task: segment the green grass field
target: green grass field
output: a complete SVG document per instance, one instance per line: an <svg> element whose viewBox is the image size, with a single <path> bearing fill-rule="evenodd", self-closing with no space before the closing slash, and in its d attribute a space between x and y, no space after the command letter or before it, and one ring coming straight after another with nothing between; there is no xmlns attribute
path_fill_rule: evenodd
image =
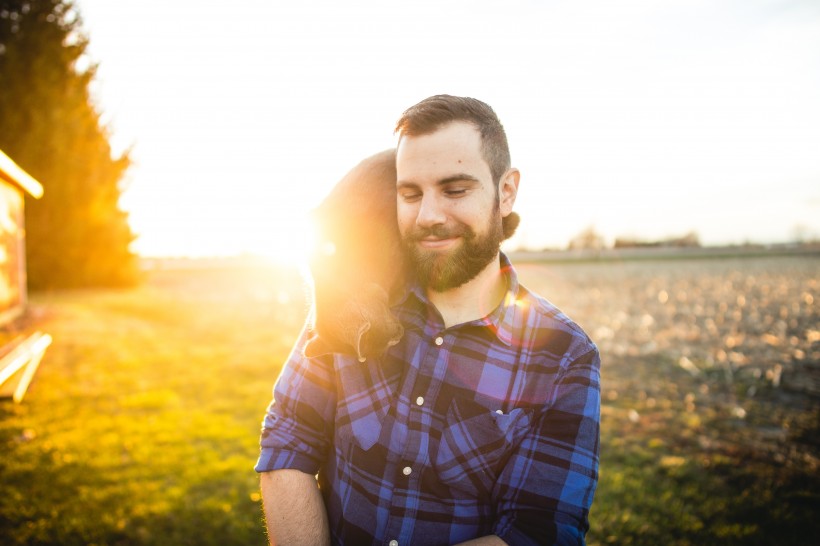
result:
<svg viewBox="0 0 820 546"><path fill-rule="evenodd" d="M271 269L154 271L145 285L133 290L68 291L32 294L32 324L55 338L22 405L0 401L0 544L248 545L265 543L255 464L259 427L274 381L305 316L304 289L297 275ZM590 544L810 544L820 533L820 480L818 476L820 398L812 386L820 361L818 261L813 257L644 263L525 265L520 269L525 283L550 298L588 330L602 349L604 390L600 481L591 516Z"/></svg>

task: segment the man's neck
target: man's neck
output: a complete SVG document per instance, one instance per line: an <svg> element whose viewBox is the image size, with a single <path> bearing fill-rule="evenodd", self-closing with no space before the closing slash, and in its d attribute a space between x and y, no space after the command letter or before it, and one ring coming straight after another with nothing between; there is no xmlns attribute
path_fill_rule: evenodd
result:
<svg viewBox="0 0 820 546"><path fill-rule="evenodd" d="M505 295L507 288L501 269L498 256L474 278L462 286L443 292L437 292L427 288L426 295L442 316L446 327L464 323L484 317L499 305Z"/></svg>

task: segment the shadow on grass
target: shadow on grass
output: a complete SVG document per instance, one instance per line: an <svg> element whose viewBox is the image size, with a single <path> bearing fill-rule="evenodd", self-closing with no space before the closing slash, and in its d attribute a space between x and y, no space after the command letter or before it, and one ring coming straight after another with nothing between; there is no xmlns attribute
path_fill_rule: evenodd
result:
<svg viewBox="0 0 820 546"><path fill-rule="evenodd" d="M746 401L742 418L732 412L736 407L732 393L739 383L726 384L708 375L695 377L681 370L672 360L655 354L624 359L613 357L609 364L619 369L630 368L630 375L613 378L609 386L622 394L606 394L602 414L602 444L600 480L590 518L594 524L588 536L589 544L666 545L759 545L812 543L806 538L820 535L820 477L815 473L816 435L820 413L814 398L799 393L784 398L782 391L762 388L753 401ZM774 422L790 422L790 431L767 438L760 431L775 430Z"/></svg>
<svg viewBox="0 0 820 546"><path fill-rule="evenodd" d="M594 526L589 535L590 544L740 545L801 544L812 542L806 537L818 536L820 525L816 518L820 505L820 480L815 476L793 471L773 472L769 463L754 462L735 457L714 454L707 456L670 450L662 446L641 446L621 447L617 445L607 447L603 454L601 479L591 516Z"/></svg>

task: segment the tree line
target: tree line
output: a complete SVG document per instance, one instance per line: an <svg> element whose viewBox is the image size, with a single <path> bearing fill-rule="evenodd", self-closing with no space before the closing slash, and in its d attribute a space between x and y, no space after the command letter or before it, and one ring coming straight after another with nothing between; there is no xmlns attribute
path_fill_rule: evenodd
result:
<svg viewBox="0 0 820 546"><path fill-rule="evenodd" d="M137 258L129 248L135 236L129 227L127 214L118 207L125 175L131 163L129 151L114 155L110 143L110 131L103 123L89 91L97 66L87 60L88 37L83 33L81 17L75 5L66 0L0 0L0 149L42 184L44 191L42 199L26 199L26 242L29 287L36 289L65 287L130 285L138 280Z"/></svg>

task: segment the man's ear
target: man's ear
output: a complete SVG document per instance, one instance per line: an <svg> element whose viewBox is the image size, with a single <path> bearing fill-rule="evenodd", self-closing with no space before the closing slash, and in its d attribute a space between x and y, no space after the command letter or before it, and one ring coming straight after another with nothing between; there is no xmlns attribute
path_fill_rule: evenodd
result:
<svg viewBox="0 0 820 546"><path fill-rule="evenodd" d="M499 202L500 212L502 217L509 215L512 211L516 199L520 176L519 170L515 168L511 168L502 176L499 182Z"/></svg>

